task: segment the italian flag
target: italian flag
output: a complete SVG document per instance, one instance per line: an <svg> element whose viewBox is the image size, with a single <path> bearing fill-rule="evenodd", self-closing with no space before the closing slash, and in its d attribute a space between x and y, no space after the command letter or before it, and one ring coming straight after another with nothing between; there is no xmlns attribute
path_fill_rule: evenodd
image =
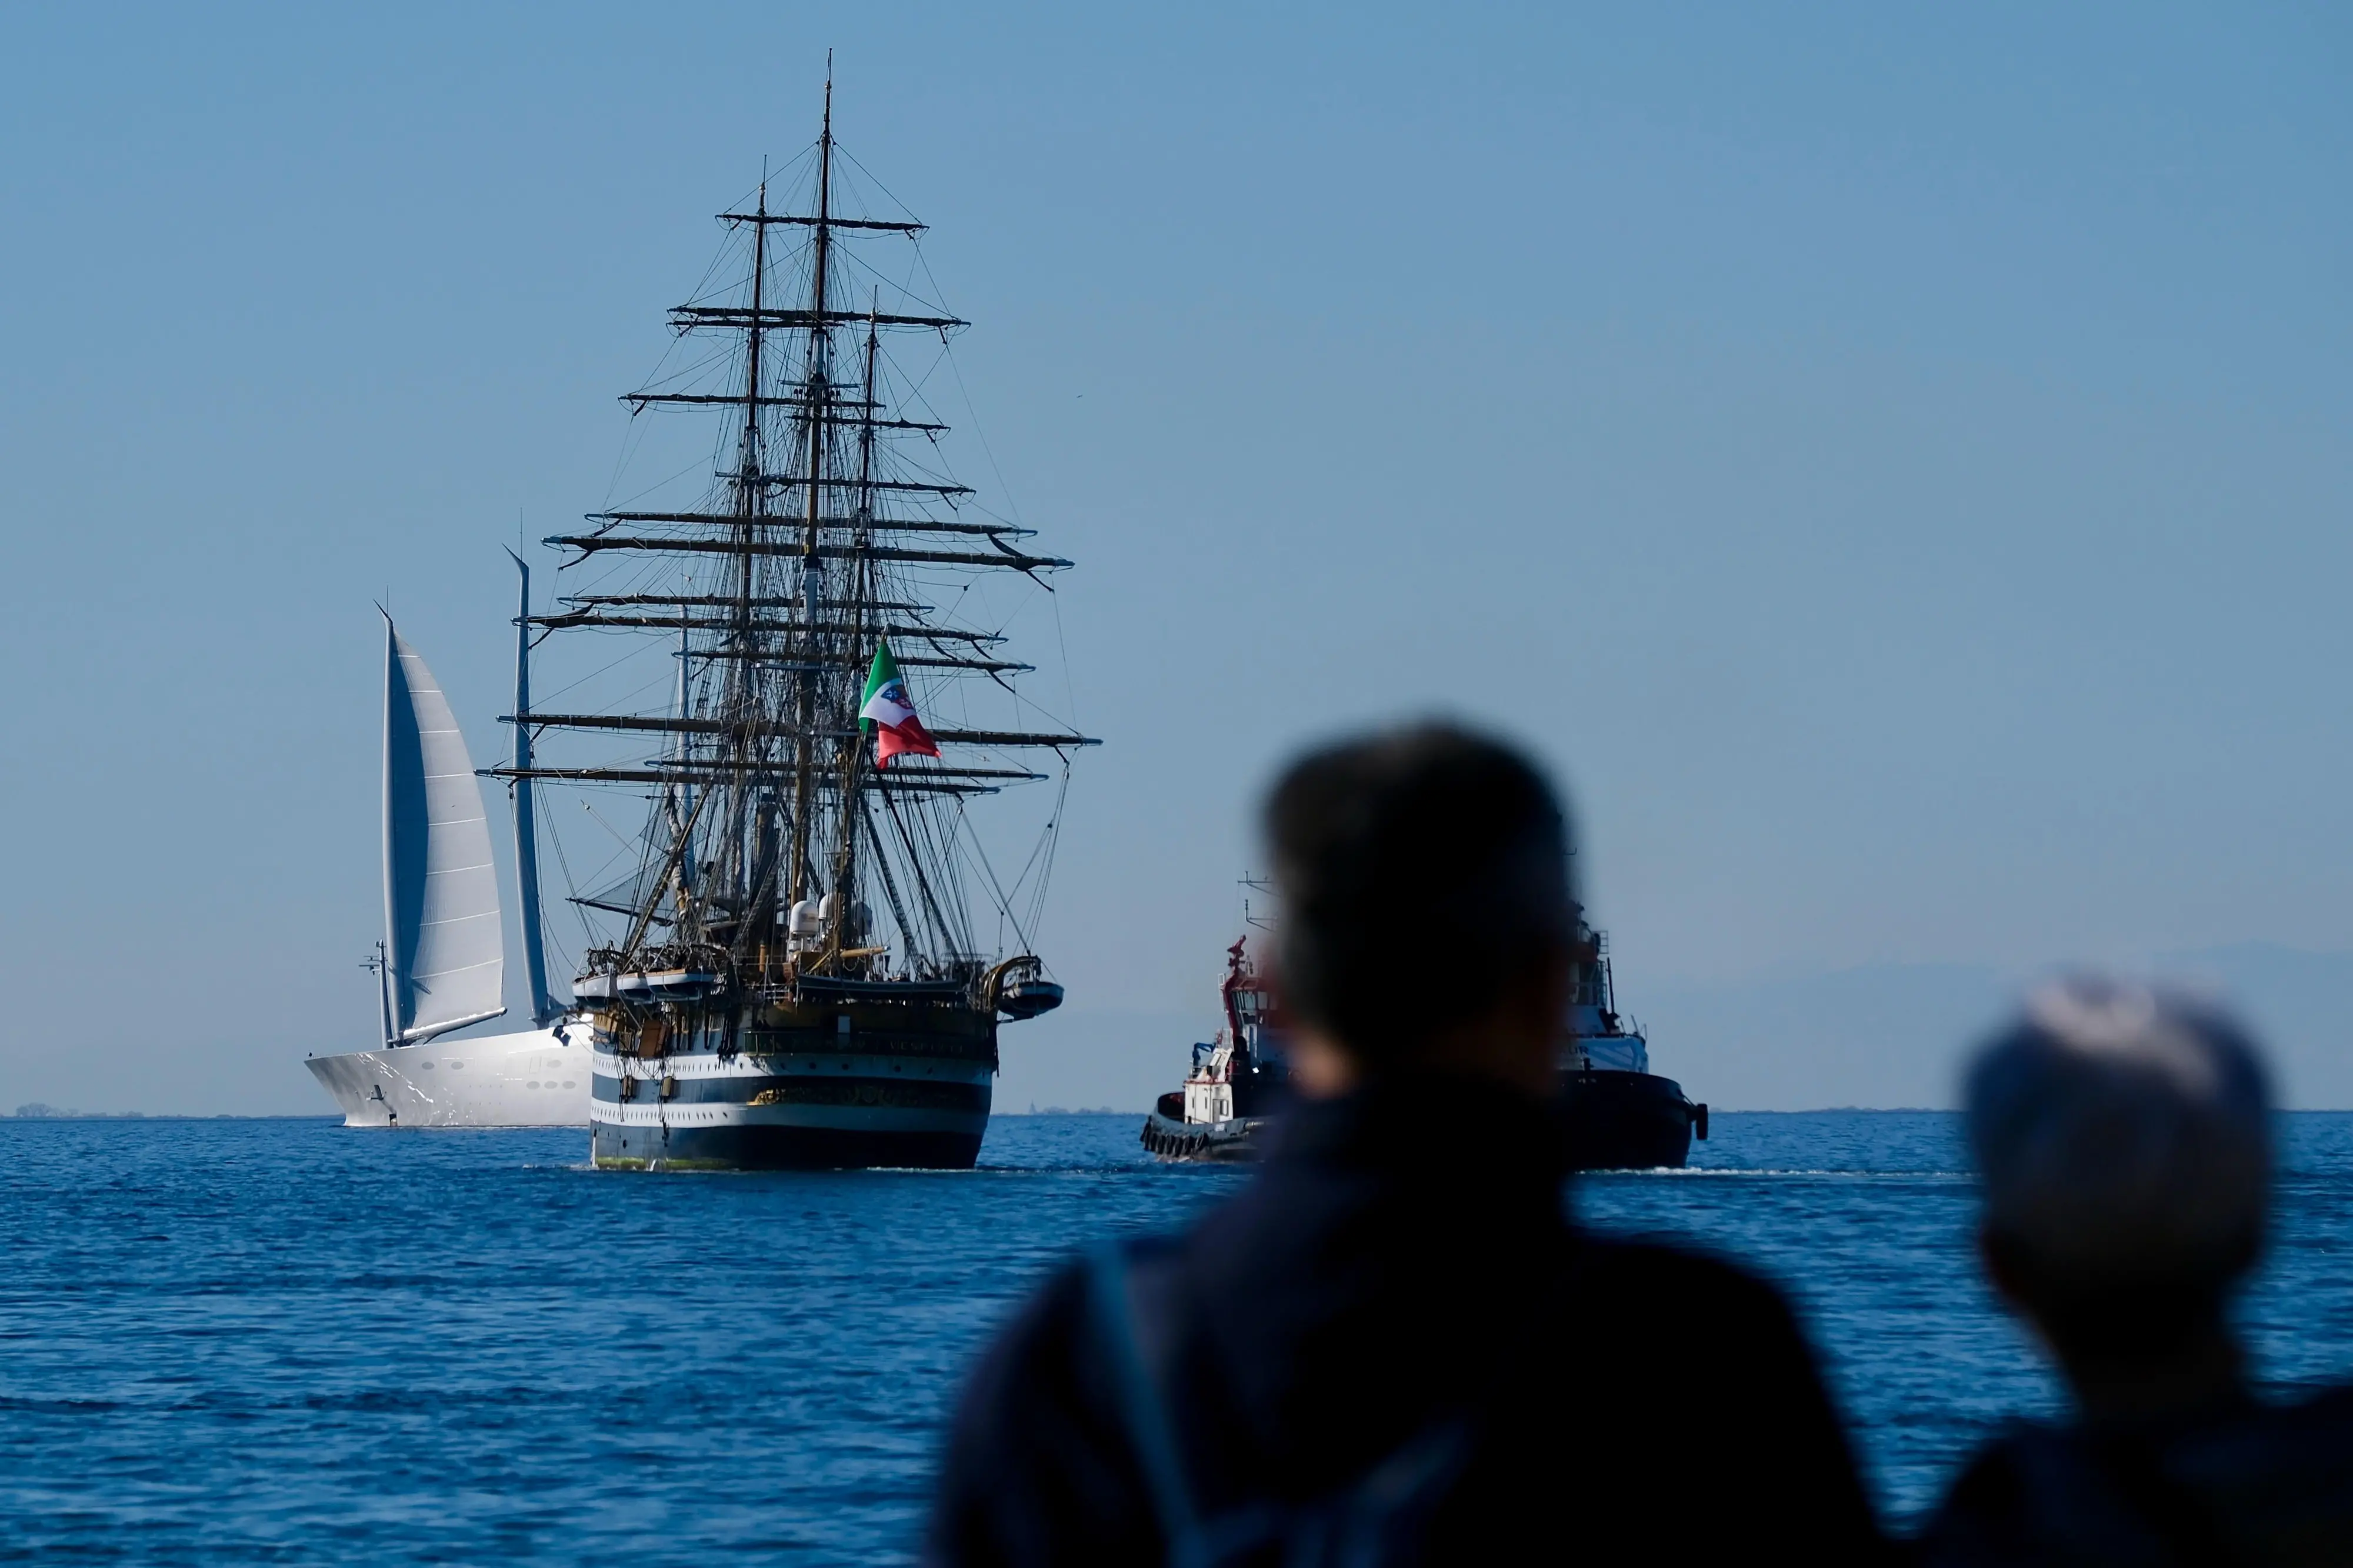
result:
<svg viewBox="0 0 2353 1568"><path fill-rule="evenodd" d="M935 742L923 725L888 645L887 640L879 644L864 690L860 721L877 733L876 765L886 765L891 758L902 752L934 757L941 755Z"/></svg>

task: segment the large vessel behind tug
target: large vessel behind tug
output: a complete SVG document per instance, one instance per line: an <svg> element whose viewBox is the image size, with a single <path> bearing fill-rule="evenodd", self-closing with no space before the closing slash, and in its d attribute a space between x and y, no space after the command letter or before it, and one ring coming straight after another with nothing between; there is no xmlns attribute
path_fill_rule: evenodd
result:
<svg viewBox="0 0 2353 1568"><path fill-rule="evenodd" d="M1586 1170L1680 1168L1687 1163L1691 1140L1708 1136L1708 1107L1690 1100L1676 1081L1650 1073L1646 1037L1637 1028L1630 1028L1617 1011L1606 935L1579 920L1579 979L1562 1055L1562 1106L1572 1168Z"/></svg>
<svg viewBox="0 0 2353 1568"><path fill-rule="evenodd" d="M1687 1099L1678 1082L1650 1073L1646 1038L1617 1013L1606 936L1579 921L1580 977L1562 1047L1561 1106L1572 1169L1673 1169L1686 1164L1692 1137L1707 1138L1708 1107ZM1291 1096L1282 1022L1271 988L1243 940L1231 946L1219 995L1226 1024L1212 1041L1195 1045L1192 1068L1181 1089L1160 1096L1142 1131L1144 1147L1165 1161L1242 1162L1259 1157L1272 1120Z"/></svg>

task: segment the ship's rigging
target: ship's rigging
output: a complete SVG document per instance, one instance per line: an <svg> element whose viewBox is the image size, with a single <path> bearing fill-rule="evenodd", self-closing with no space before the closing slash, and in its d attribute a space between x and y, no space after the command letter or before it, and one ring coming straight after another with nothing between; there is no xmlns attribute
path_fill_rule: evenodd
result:
<svg viewBox="0 0 2353 1568"><path fill-rule="evenodd" d="M656 711L642 700L584 706L556 691L509 718L529 737L638 742L634 754L555 758L526 747L495 774L517 783L634 785L649 793L635 871L618 886L572 889L574 904L620 918L584 955L584 977L659 969L710 975L714 989L775 994L806 979L978 983L1008 944L975 930L974 905L992 903L1025 955L1061 815L1059 803L1009 890L990 866L965 808L969 797L1067 775L1072 752L1096 742L1037 714L1013 683L1032 666L1000 655L1003 625L965 625L976 580L1002 574L1041 587L1071 562L1033 551L1031 530L993 516L938 463L938 436L947 428L888 348L894 342L948 339L965 324L856 255L860 239L913 248L921 223L836 212L843 181L828 86L823 131L809 157L804 210L770 211L768 180L746 206L722 214L738 270L670 313L679 343L723 345L623 398L634 419L665 408L726 415L714 474L702 496L664 506L636 498L586 516L587 531L554 535L572 589L522 622L535 639L590 632L659 640L677 670ZM914 687L941 757L880 765L859 709L869 669L885 642ZM958 689L978 681L1011 709L1012 723L973 721Z"/></svg>

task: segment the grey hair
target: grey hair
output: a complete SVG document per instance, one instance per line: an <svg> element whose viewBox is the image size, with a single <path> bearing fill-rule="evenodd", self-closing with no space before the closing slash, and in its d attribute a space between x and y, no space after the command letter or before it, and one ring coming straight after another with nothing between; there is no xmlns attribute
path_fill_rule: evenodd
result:
<svg viewBox="0 0 2353 1568"><path fill-rule="evenodd" d="M2225 1282L2252 1258L2263 1234L2271 1172L2270 1097L2262 1062L2245 1032L2221 1010L2189 996L2095 975L2077 975L2037 990L2014 1025L1980 1052L1966 1079L1968 1137L1982 1180L1986 1228L2027 1250L2054 1285L2088 1291L2138 1281Z"/></svg>

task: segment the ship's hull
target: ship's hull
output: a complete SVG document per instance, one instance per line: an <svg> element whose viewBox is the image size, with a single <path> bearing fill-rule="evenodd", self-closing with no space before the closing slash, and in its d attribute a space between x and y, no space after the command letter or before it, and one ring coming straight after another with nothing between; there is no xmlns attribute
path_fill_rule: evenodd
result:
<svg viewBox="0 0 2353 1568"><path fill-rule="evenodd" d="M806 982L799 998L736 1011L722 1006L683 1009L678 1032L617 1013L596 1033L590 1115L593 1163L606 1168L683 1171L868 1168L969 1169L987 1131L996 1066L995 1021L948 990L876 984L820 989Z"/></svg>
<svg viewBox="0 0 2353 1568"><path fill-rule="evenodd" d="M578 1127L587 1122L591 1070L586 1029L574 1025L563 1032L542 1030L467 1038L436 1040L420 1045L308 1058L305 1063L344 1114L346 1127L387 1128Z"/></svg>
<svg viewBox="0 0 2353 1568"><path fill-rule="evenodd" d="M970 1169L986 1134L993 1078L986 1064L919 1056L771 1051L723 1057L716 1051L681 1050L653 1062L598 1050L590 1110L593 1162L607 1168L671 1170L836 1169L870 1167Z"/></svg>
<svg viewBox="0 0 2353 1568"><path fill-rule="evenodd" d="M600 1121L593 1126L593 1162L601 1168L656 1171L730 1171L866 1169L971 1170L985 1134L960 1129L909 1129L885 1114L871 1116L863 1126L820 1126L750 1118L759 1108L749 1108L745 1116L702 1126L681 1125L675 1119L633 1125Z"/></svg>
<svg viewBox="0 0 2353 1568"><path fill-rule="evenodd" d="M1563 1073L1564 1110L1571 1168L1582 1170L1680 1168L1686 1163L1695 1121L1704 1128L1704 1109L1690 1102L1675 1081L1647 1073L1599 1070Z"/></svg>

